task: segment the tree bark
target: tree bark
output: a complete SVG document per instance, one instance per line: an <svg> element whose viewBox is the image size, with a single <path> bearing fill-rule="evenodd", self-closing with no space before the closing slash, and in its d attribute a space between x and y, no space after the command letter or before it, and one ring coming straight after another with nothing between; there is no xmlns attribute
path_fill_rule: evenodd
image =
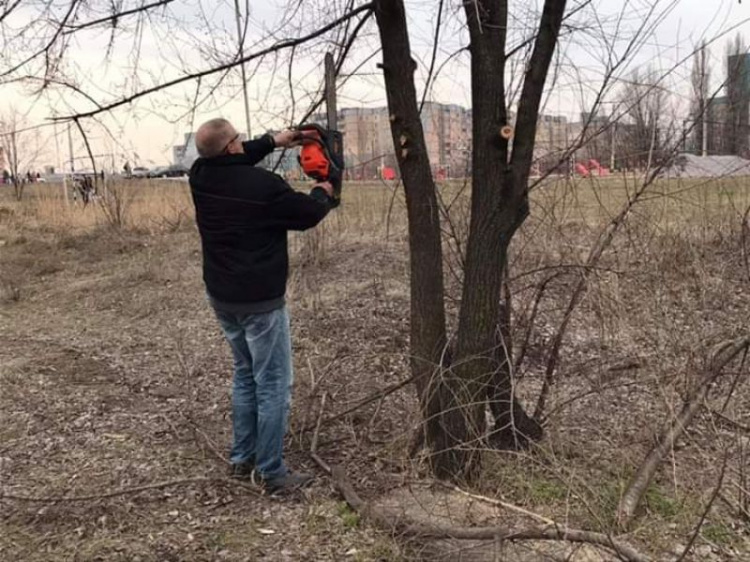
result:
<svg viewBox="0 0 750 562"><path fill-rule="evenodd" d="M513 236L528 214L528 179L531 167L540 102L565 9L566 0L546 0L537 37L524 82L512 150L509 145L509 138L500 131L509 124L505 100L505 52L507 21L507 0L479 0L464 5L469 26L472 80L473 135L471 218L455 360L458 384L452 385L451 424L445 449L449 451L461 447L462 455L443 454L442 462L450 465L444 471L470 480L478 472L482 439L485 433L484 396L488 394L502 442L520 444L528 436L541 437L541 427L528 417L513 396L510 363L506 349L510 344L509 314L501 315L500 295L509 246ZM498 353L497 328L505 341L505 347ZM517 417L529 425L519 432L514 422Z"/></svg>
<svg viewBox="0 0 750 562"><path fill-rule="evenodd" d="M434 450L440 438L441 394L441 364L446 344L446 330L439 208L418 108L413 74L416 66L411 56L404 5L402 0L376 0L375 11L383 52L383 67L394 147L405 191L409 231L410 265L411 327L410 331L411 367L421 404L426 428L425 434L428 446Z"/></svg>
<svg viewBox="0 0 750 562"><path fill-rule="evenodd" d="M473 132L471 221L454 364L449 369L443 360L446 338L440 229L436 195L417 105L413 74L416 66L411 57L403 0L376 0L375 10L383 52L383 65L394 146L404 184L409 224L411 279L411 366L421 401L432 467L436 477L457 480L471 480L478 472L486 435L485 412L488 401L496 418L500 441L517 445L527 437L540 438L542 428L528 417L513 396L510 354L510 314L501 314L500 295L510 241L528 214L528 177L532 159L539 105L566 4L565 0L546 0L519 107L518 132L511 157L508 135L500 132L509 123L505 100L505 50L507 19L507 0L481 0L465 4L471 39ZM523 432L516 431L519 418L524 423ZM498 330L507 346L498 345Z"/></svg>
<svg viewBox="0 0 750 562"><path fill-rule="evenodd" d="M494 419L494 427L489 436L490 443L495 449L510 450L518 450L526 448L531 442L540 440L543 435L542 427L536 420L528 415L516 397L514 392L513 369L513 343L511 331L511 313L510 290L506 282L504 286L506 294L504 301L501 305L499 314L498 341L496 347L497 370L493 374L489 389L489 400L490 410Z"/></svg>

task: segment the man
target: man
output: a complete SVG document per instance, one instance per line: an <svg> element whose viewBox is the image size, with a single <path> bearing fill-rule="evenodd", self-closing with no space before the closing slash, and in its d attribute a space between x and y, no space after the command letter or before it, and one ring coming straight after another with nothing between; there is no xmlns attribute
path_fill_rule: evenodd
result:
<svg viewBox="0 0 750 562"><path fill-rule="evenodd" d="M233 420L233 441L230 460L234 477L250 477L254 471L270 493L290 491L311 482L311 476L288 470L283 460L283 440L287 425L293 377L289 319L284 299L288 270L287 231L308 229L317 225L331 209L333 189L329 183L316 184L309 195L294 191L280 176L254 166L277 147L295 146L298 134L288 131L242 143L234 127L226 119L211 119L196 131L195 142L200 156L192 166L189 178L203 250L203 276L209 299L233 353L234 371L232 398Z"/></svg>

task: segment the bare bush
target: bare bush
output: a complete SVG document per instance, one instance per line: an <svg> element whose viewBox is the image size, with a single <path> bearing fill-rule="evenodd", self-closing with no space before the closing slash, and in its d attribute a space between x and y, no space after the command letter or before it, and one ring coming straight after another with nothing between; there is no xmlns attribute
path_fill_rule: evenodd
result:
<svg viewBox="0 0 750 562"><path fill-rule="evenodd" d="M97 196L97 201L107 225L114 229L119 230L125 228L130 219L130 212L134 199L134 190L125 182L114 182L105 187L103 194Z"/></svg>

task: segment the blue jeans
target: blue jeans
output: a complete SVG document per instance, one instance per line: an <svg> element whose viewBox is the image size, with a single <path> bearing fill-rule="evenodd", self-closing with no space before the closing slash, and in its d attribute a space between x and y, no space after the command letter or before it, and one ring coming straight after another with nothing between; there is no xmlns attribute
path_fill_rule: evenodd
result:
<svg viewBox="0 0 750 562"><path fill-rule="evenodd" d="M285 476L287 471L283 458L283 441L287 426L293 379L292 354L288 312L285 306L267 313L240 315L219 310L214 310L234 355L234 373L232 397L233 421L233 443L229 460L234 464L254 462L256 470L263 479L273 479Z"/></svg>

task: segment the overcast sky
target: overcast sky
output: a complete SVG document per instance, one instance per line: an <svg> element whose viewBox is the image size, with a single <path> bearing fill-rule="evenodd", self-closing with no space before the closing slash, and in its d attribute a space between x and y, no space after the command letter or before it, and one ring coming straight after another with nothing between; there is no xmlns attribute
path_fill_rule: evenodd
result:
<svg viewBox="0 0 750 562"><path fill-rule="evenodd" d="M558 71L550 82L544 111L574 119L589 104L606 68L608 47L620 54L643 21L652 22L628 64L630 68L652 69L666 76L661 85L675 93L675 102L681 111L687 110L691 64L689 55L701 40L715 41L710 45L711 78L717 86L725 76L724 52L727 41L739 32L750 40L750 7L735 0L630 0L598 0L570 21L577 29L563 38L558 50ZM236 48L237 36L231 1L179 0L140 23L130 22L117 32L112 48L108 29L75 34L63 69L87 93L102 103L184 74L209 68L230 59ZM126 105L85 125L96 153L113 153L117 168L127 159L133 164L156 165L171 162L171 146L181 141L182 135L206 118L221 115L234 120L240 129L245 127L238 70L229 72L218 89L212 90L219 76L206 77L197 90L195 81ZM321 83L323 44L296 49L290 71L289 52L264 59L262 65L248 64L252 133L295 123L314 98ZM298 12L290 12L291 3L278 0L251 5L245 51L249 54L274 42L323 25L336 14L336 7L325 0L305 0ZM434 101L471 106L467 53L449 58L467 42L461 3L447 0L437 53L437 68L447 60L428 97ZM339 107L385 105L382 76L375 64L380 60L376 30L372 21L344 68L344 75L357 71L339 87ZM64 115L93 108L92 102L63 89L55 89L42 96L32 96L30 86L0 84L0 112L7 112L11 106L26 115L30 124L42 123L52 115ZM418 86L421 92L432 52L439 0L407 1L412 46L418 63ZM529 14L539 9L542 2L512 1L509 28L511 46L533 32ZM41 165L68 157L65 126L58 126L56 138L51 128L40 130L39 137L47 146ZM19 51L6 37L0 67L7 67ZM19 27L36 16L32 9L16 14L8 27ZM75 154L84 156L82 141L74 129L72 136ZM190 111L196 99L201 103L196 112ZM80 20L95 19L95 12Z"/></svg>

